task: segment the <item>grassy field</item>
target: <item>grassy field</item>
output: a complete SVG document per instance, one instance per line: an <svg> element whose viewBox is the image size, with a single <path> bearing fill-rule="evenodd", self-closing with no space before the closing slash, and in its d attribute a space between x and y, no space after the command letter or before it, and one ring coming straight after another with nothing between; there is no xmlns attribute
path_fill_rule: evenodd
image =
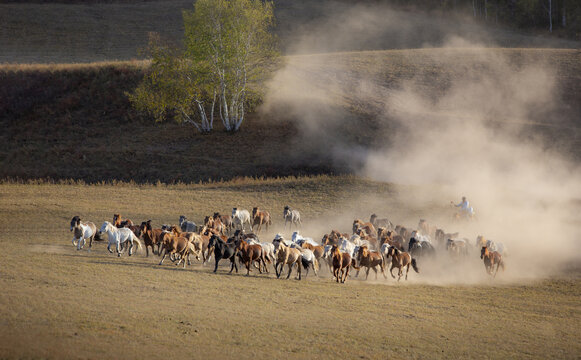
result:
<svg viewBox="0 0 581 360"><path fill-rule="evenodd" d="M458 284L440 285L425 279L426 273L411 273L409 281L349 279L345 285L335 284L324 269L318 278L310 275L301 281L276 279L273 274L244 276L244 272L228 275L226 267L221 267L216 275L196 262L184 270L169 263L159 266L157 256L146 258L142 252L133 257L109 255L102 243L95 244L91 252L75 250L70 242L69 221L75 213L98 224L118 212L137 221L153 218L155 226L166 222L175 223L182 212L198 223L203 216L216 210L227 212L232 206L247 207L259 205L275 214L273 228L261 237L266 241L283 226L279 214L286 203L301 210L305 219L304 233L317 237L334 226L347 232L350 227L349 216L367 217L370 211L392 215L394 221L406 224L427 213L438 213L444 210L433 203L417 208L403 207L400 194L420 190L398 185L378 183L352 177L317 177L262 180L242 179L234 182L192 185L145 185L26 184L4 183L0 187L0 243L5 250L0 273L0 358L185 358L470 358L578 358L581 350L577 337L581 319L579 300L581 285L578 275L561 276L522 281L509 280L510 268L495 281L487 280L479 259L472 259L470 265L481 269L482 280L473 285ZM345 209L346 218L335 218L333 209ZM357 199L378 198L382 201L353 201L357 193Z"/></svg>

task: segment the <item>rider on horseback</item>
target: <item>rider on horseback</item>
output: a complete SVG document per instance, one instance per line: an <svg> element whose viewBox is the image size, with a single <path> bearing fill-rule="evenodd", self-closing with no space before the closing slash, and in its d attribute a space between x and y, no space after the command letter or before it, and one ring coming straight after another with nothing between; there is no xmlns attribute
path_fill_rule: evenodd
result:
<svg viewBox="0 0 581 360"><path fill-rule="evenodd" d="M474 211L472 207L470 207L470 205L468 201L465 196L464 197L463 195L462 200L459 204L455 204L451 202L455 207L460 207L460 213L459 211L460 216L469 219L474 215Z"/></svg>

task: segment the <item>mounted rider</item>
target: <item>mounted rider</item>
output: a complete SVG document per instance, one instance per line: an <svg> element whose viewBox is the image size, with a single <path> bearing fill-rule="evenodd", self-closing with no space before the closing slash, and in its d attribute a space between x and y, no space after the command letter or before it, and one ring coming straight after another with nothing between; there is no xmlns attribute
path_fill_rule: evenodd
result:
<svg viewBox="0 0 581 360"><path fill-rule="evenodd" d="M461 217L464 217L468 219L472 218L474 215L474 209L470 206L469 201L465 198L467 197L463 196L462 200L459 204L455 204L451 202L455 207L460 207L460 209L459 213Z"/></svg>

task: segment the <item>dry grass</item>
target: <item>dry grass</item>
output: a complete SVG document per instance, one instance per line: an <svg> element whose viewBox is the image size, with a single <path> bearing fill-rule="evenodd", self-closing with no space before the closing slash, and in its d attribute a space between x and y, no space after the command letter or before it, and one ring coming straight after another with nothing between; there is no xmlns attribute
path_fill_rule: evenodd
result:
<svg viewBox="0 0 581 360"><path fill-rule="evenodd" d="M524 283L489 282L476 286L434 286L418 281L422 275L410 274L410 282L349 280L344 286L334 283L325 272L318 278L311 275L304 281L274 279L273 275L228 275L224 266L216 274L196 263L184 270L168 263L159 267L157 257L117 257L107 252L103 244L96 244L91 252L77 251L71 246L68 224L72 215L77 214L99 223L118 211L134 220L153 219L155 224L174 222L182 212L198 221L213 210L228 211L232 206L249 207L256 203L275 214L274 232L282 226L278 213L286 203L301 209L306 219L318 218L322 228L334 225L329 209L343 208L354 199L354 194L381 197L383 206L373 209L386 213L388 208L398 206L397 195L412 188L372 182L352 177L321 177L260 180L242 179L226 183L187 185L140 185L27 184L5 183L0 186L0 242L5 252L0 274L0 358L157 358L163 356L182 358L467 358L578 358L581 350L577 337L581 317L579 303L581 285L577 277L547 279ZM356 204L346 212L366 214L373 202ZM400 206L399 216L417 214ZM341 229L348 230L350 223L342 222ZM314 229L312 220L305 227Z"/></svg>

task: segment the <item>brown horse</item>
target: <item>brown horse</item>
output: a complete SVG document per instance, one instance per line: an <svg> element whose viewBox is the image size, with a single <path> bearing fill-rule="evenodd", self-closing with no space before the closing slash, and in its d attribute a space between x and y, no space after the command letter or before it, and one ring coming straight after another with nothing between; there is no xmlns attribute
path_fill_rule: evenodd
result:
<svg viewBox="0 0 581 360"><path fill-rule="evenodd" d="M337 281L338 282L344 283L349 273L350 268L351 264L351 256L347 253L342 253L337 245L333 245L331 250L332 258L333 270L333 274Z"/></svg>
<svg viewBox="0 0 581 360"><path fill-rule="evenodd" d="M278 279L282 274L283 268L285 264L288 264L288 272L287 279L289 278L292 271L293 265L297 265L298 276L298 280L301 280L301 262L302 256L300 250L295 248L287 247L282 240L280 241L276 255L277 259L275 266L275 271ZM280 271L277 269L280 263Z"/></svg>
<svg viewBox="0 0 581 360"><path fill-rule="evenodd" d="M485 268L488 274L491 275L495 264L496 265L496 269L494 273L493 277L494 279L496 275L500 266L504 272L505 267L504 263L502 259L502 255L496 251L489 251L488 246L483 246L481 250L481 258L484 262Z"/></svg>
<svg viewBox="0 0 581 360"><path fill-rule="evenodd" d="M265 259L262 246L257 244L251 245L244 241L239 241L237 245L236 249L241 260L247 268L247 276L249 275L251 266L254 262L258 262L258 269L261 274L264 267L265 272L268 272L266 265Z"/></svg>
<svg viewBox="0 0 581 360"><path fill-rule="evenodd" d="M361 246L357 253L356 260L360 267L353 267L357 270L356 277L358 276L361 267L366 267L366 280L367 280L370 269L373 269L375 273L375 278L377 281L377 266L379 266L384 277L387 278L385 273L384 258L380 253L376 252L372 252L365 246Z"/></svg>
<svg viewBox="0 0 581 360"><path fill-rule="evenodd" d="M320 242L324 245L338 245L341 238L343 237L348 239L349 238L349 234L345 233L340 233L339 231L335 230L331 230L330 234L325 234Z"/></svg>
<svg viewBox="0 0 581 360"><path fill-rule="evenodd" d="M356 234L358 229L363 229L368 234L374 237L377 237L377 232L373 224L369 222L365 223L361 220L359 219L355 219L353 223L353 234Z"/></svg>
<svg viewBox="0 0 581 360"><path fill-rule="evenodd" d="M381 248L382 245L386 243L390 246L392 246L396 247L399 251L404 251L404 240L402 236L393 232L394 231L382 231L381 234L379 247Z"/></svg>
<svg viewBox="0 0 581 360"><path fill-rule="evenodd" d="M188 265L191 264L190 259L190 253L197 253L194 244L187 238L183 236L177 236L172 232L167 232L163 234L163 241L162 246L163 256L159 264L161 266L165 258L169 253L171 258L171 256L179 255L180 259L177 264L178 265L186 258ZM187 263L184 260L184 269Z"/></svg>
<svg viewBox="0 0 581 360"><path fill-rule="evenodd" d="M391 255L392 259L392 265L390 269L390 273L393 278L395 278L392 272L393 268L397 267L399 271L398 272L398 282L403 274L402 268L407 267L406 269L405 280L407 280L410 264L416 272L416 273L420 273L416 263L416 260L412 258L410 254L406 252L401 251L392 246L388 250L386 257L387 261Z"/></svg>
<svg viewBox="0 0 581 360"><path fill-rule="evenodd" d="M215 212L213 216L214 220L220 219L220 220L224 227L224 233L226 233L230 234L234 228L232 218L230 215L220 215L220 213L219 212Z"/></svg>
<svg viewBox="0 0 581 360"><path fill-rule="evenodd" d="M154 254L159 254L159 250L161 245L161 241L162 229L153 229L151 224L151 220L148 220L141 223L140 227L140 231L142 235L142 239L144 240L146 251L146 257L148 257L149 253L148 247L151 247L153 255ZM157 245L157 253L154 248L155 245Z"/></svg>
<svg viewBox="0 0 581 360"><path fill-rule="evenodd" d="M272 225L272 222L271 217L268 211L261 211L258 207L254 207L252 213L252 225L251 227L254 232L254 227L257 226L257 228L256 232L258 233L261 231L262 225L265 225L267 231L269 225Z"/></svg>
<svg viewBox="0 0 581 360"><path fill-rule="evenodd" d="M121 214L114 214L113 217L113 225L117 227L118 228L126 227L134 225L132 221L129 219L122 220Z"/></svg>

